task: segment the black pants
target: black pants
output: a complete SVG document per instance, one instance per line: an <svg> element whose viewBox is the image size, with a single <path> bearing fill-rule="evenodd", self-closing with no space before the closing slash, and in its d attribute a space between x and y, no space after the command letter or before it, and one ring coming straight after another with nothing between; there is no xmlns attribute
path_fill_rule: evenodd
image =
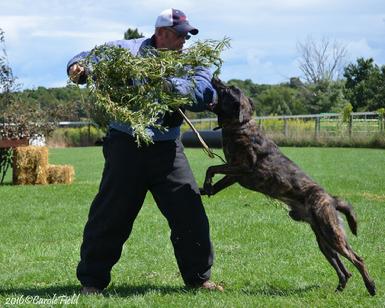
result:
<svg viewBox="0 0 385 308"><path fill-rule="evenodd" d="M185 284L190 285L199 284L209 279L210 271L213 261L213 252L209 232L209 223L200 196L198 188L184 153L180 140L157 142L151 145L138 148L133 138L126 134L111 129L103 145L103 152L105 159L105 165L99 191L91 206L87 223L84 230L83 241L81 248L81 260L77 269L77 276L83 286L93 286L103 289L108 285L111 279L110 273L113 266L120 258L123 245L130 235L134 221L144 201L147 190L151 192L161 212L166 218L171 230L171 238L177 263Z"/></svg>

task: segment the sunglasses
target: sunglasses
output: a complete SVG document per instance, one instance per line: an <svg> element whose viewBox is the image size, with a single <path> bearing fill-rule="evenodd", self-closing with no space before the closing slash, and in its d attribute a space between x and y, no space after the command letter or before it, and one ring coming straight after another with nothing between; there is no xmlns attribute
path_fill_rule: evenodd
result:
<svg viewBox="0 0 385 308"><path fill-rule="evenodd" d="M187 34L179 33L174 29L170 27L167 27L166 29L172 32L179 38L184 38L186 40L190 39L191 35Z"/></svg>

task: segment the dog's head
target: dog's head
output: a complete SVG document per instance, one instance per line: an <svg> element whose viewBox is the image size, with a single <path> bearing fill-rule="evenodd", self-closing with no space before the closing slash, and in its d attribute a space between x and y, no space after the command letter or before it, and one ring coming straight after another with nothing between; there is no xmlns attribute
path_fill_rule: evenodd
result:
<svg viewBox="0 0 385 308"><path fill-rule="evenodd" d="M221 124L224 121L229 121L233 123L243 123L249 121L252 117L254 109L254 105L252 100L243 94L243 92L238 88L234 86L226 86L220 79L214 78L212 81L212 83L217 92L218 96L218 100L217 104L213 107L213 112L218 115L218 120Z"/></svg>

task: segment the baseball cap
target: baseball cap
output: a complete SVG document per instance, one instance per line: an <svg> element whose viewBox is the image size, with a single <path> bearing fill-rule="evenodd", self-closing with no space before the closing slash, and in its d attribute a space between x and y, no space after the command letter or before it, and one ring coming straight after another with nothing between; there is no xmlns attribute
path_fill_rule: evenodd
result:
<svg viewBox="0 0 385 308"><path fill-rule="evenodd" d="M196 28L191 26L188 21L187 16L181 11L177 9L170 8L163 11L160 14L157 18L155 25L156 28L161 27L171 27L177 31L178 33L185 34L190 33L194 35L198 34L199 30Z"/></svg>

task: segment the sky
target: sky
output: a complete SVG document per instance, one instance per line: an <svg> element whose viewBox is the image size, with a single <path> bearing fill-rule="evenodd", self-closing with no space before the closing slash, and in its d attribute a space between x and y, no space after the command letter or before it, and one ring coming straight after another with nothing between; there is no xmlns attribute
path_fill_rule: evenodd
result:
<svg viewBox="0 0 385 308"><path fill-rule="evenodd" d="M136 28L147 37L153 35L155 19L162 10L170 7L179 9L185 12L191 24L201 31L189 41L209 39L220 40L228 36L231 40L231 48L223 52L222 57L224 61L220 78L226 81L230 79L249 79L258 84L274 84L286 82L292 77L303 77L299 67L300 54L298 44L303 43L310 37L316 42L325 39L347 48L346 63L355 62L358 57L373 58L376 64L385 65L385 0L247 0L241 1L177 0L101 0L97 1L83 0L66 1L62 0L0 0L0 27L5 32L6 48L10 65L22 88L53 87L61 87L67 84L66 64L73 56L82 51L91 49L97 45L122 38L125 31L129 28Z"/></svg>

